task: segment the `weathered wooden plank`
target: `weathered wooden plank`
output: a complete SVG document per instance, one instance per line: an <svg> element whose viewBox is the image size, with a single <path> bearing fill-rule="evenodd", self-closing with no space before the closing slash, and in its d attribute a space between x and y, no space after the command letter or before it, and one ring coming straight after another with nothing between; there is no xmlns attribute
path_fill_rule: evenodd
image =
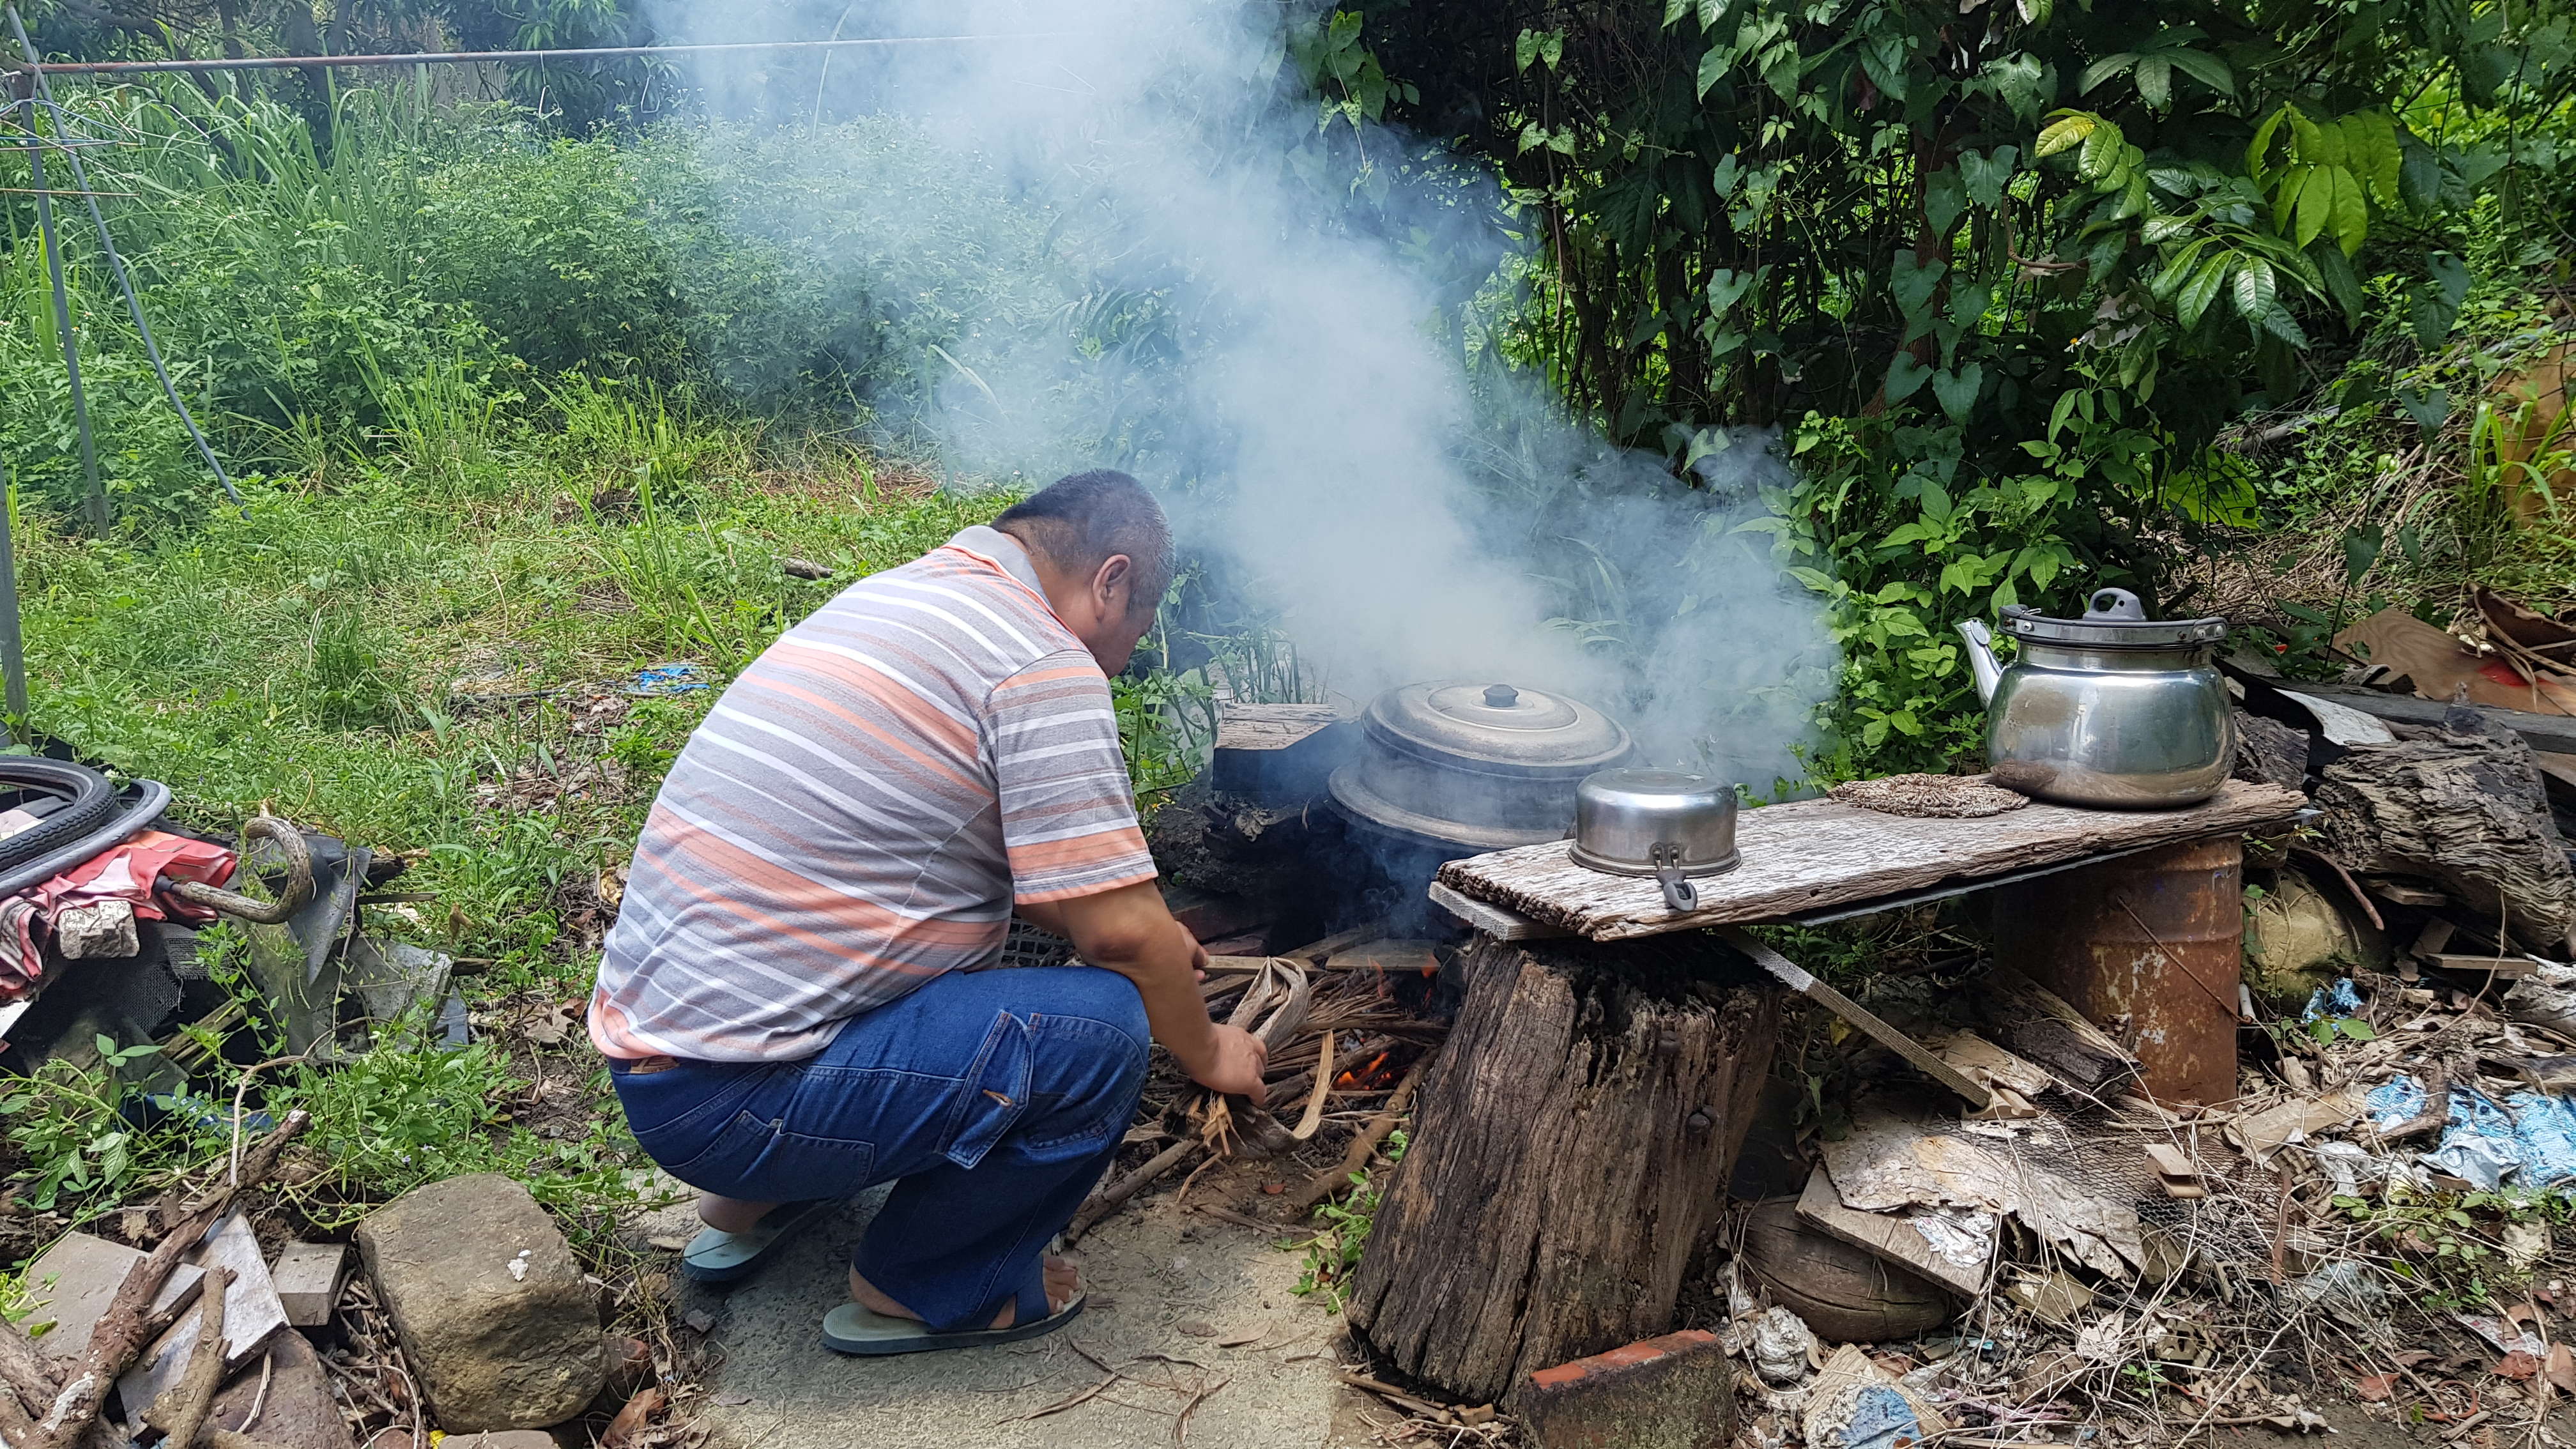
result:
<svg viewBox="0 0 2576 1449"><path fill-rule="evenodd" d="M1969 1264L1938 1253L1904 1213L1865 1213L1843 1206L1824 1167L1816 1166L1796 1206L1796 1215L1829 1236L1862 1249L1972 1299L1984 1294L1991 1267L1991 1260Z"/></svg>
<svg viewBox="0 0 2576 1449"><path fill-rule="evenodd" d="M1442 866L1438 880L1460 893L1597 940L1619 940L1722 924L1760 922L1982 876L2002 875L2097 854L2280 823L2306 804L2304 795L2269 785L2230 780L2213 800L2187 810L2115 812L2034 803L2020 810L1978 819L1917 819L1887 815L1816 798L1750 810L1739 817L1737 836L1744 863L1726 874L1696 880L1700 908L1683 914L1668 910L1655 880L1598 873L1572 863L1561 841L1479 855Z"/></svg>
<svg viewBox="0 0 2576 1449"><path fill-rule="evenodd" d="M1429 899L1462 923L1496 940L1511 941L1563 937L1574 933L1564 926L1543 923L1505 908L1467 896L1435 880L1428 887Z"/></svg>

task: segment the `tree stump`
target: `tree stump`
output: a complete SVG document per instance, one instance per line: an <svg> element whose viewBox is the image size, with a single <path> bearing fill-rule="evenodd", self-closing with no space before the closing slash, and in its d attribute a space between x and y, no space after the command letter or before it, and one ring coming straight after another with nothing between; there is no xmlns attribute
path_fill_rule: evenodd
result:
<svg viewBox="0 0 2576 1449"><path fill-rule="evenodd" d="M1467 952L1468 994L1448 1042L1422 1083L1409 1148L1382 1201L1347 1306L1352 1327L1393 1367L1470 1402L1495 1402L1540 1369L1669 1331L1684 1271L1713 1228L1772 1056L1779 1007L1768 978L1716 943L1694 935L1606 945L1570 940L1505 943L1481 937Z"/></svg>

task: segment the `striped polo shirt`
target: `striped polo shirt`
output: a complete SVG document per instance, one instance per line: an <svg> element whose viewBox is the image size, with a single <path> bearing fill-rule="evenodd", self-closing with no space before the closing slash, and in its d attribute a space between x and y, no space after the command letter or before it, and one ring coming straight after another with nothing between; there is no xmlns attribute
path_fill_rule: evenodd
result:
<svg viewBox="0 0 2576 1449"><path fill-rule="evenodd" d="M1045 600L1025 551L1009 536L979 525L922 558L860 581L783 635L725 690L670 769L640 837L618 917L607 937L588 1024L604 1055L724 1061L796 1060L823 1049L847 1019L905 995L944 972L986 964L1001 949L1013 903L1056 901L1150 880L1157 875L1139 828L1104 673Z"/></svg>

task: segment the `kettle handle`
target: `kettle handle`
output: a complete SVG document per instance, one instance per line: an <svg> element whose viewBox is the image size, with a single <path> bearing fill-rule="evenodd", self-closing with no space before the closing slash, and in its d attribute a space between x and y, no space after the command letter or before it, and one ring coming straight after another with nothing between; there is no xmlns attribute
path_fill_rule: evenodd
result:
<svg viewBox="0 0 2576 1449"><path fill-rule="evenodd" d="M2133 592L2115 587L2106 587L2095 590L2089 597L2087 613L2082 617L2088 621L2099 620L2133 622L2146 622L2146 615L2142 603Z"/></svg>

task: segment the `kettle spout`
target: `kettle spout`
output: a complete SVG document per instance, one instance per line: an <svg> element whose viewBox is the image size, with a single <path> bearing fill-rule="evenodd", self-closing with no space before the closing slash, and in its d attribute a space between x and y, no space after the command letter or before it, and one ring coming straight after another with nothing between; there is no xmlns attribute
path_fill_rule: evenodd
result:
<svg viewBox="0 0 2576 1449"><path fill-rule="evenodd" d="M1955 626L1967 644L1969 662L1976 686L1982 701L1991 704L2001 677L2001 667L1991 647L1991 634L1981 621L1971 619L1960 622Z"/></svg>

